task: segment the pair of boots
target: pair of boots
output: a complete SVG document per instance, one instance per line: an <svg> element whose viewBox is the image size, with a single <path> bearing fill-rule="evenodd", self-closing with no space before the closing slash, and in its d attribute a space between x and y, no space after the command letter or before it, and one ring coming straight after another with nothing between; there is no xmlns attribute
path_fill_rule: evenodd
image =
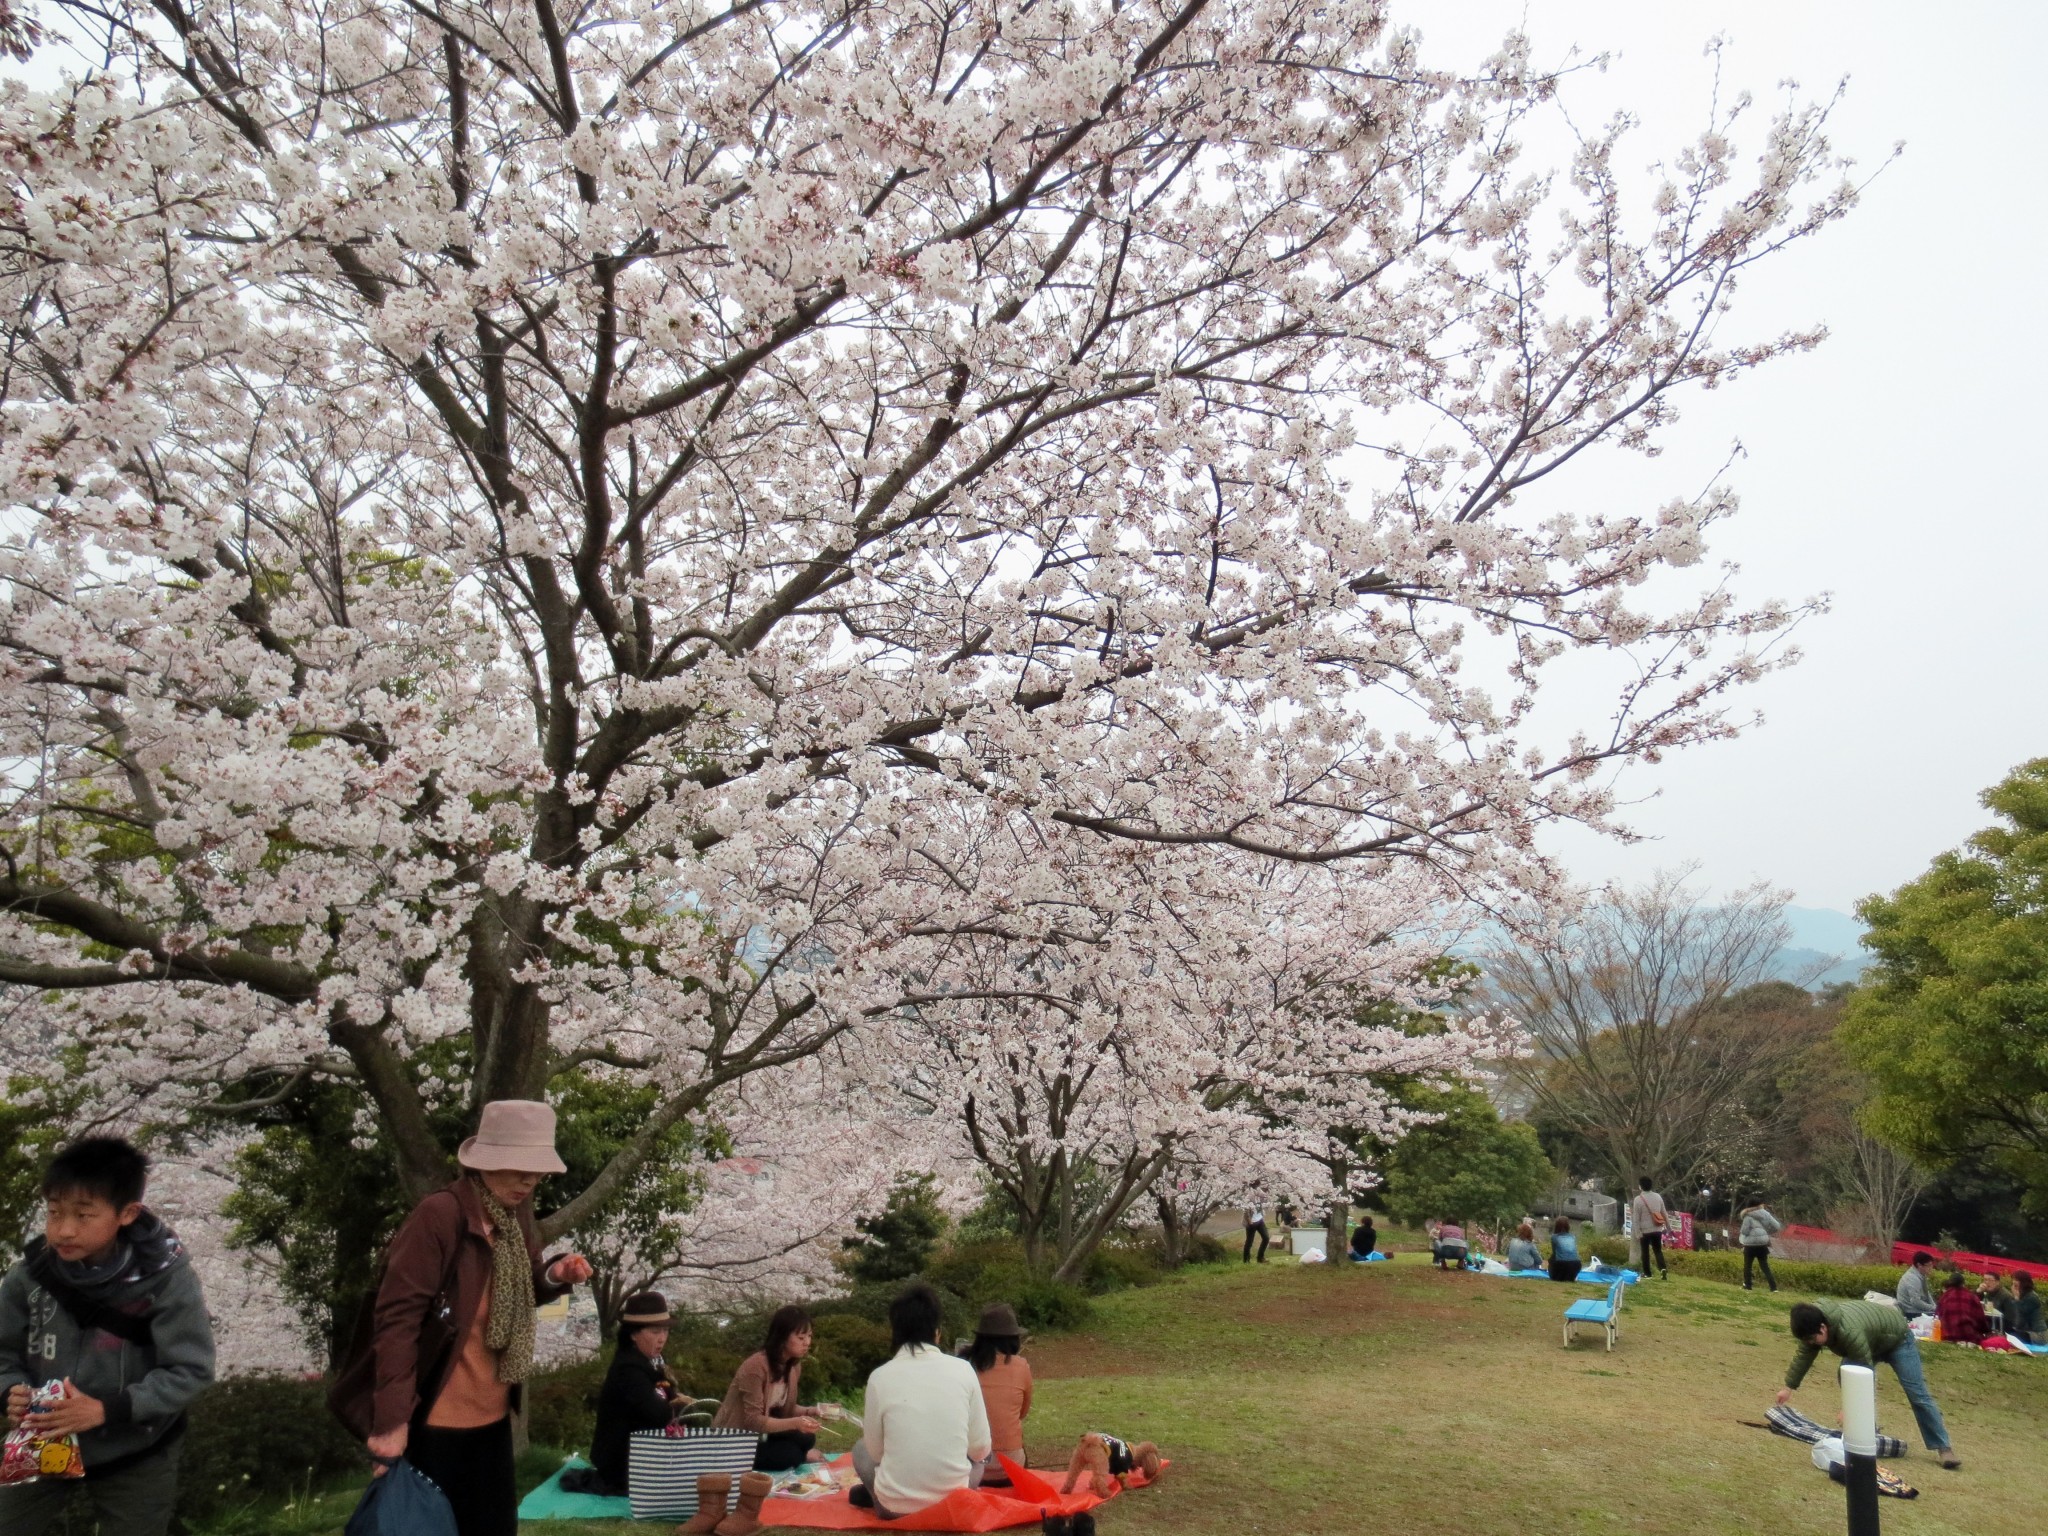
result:
<svg viewBox="0 0 2048 1536"><path fill-rule="evenodd" d="M697 1480L699 1510L695 1516L677 1528L676 1536L753 1536L763 1528L759 1515L763 1502L773 1485L773 1479L765 1473L750 1471L740 1477L738 1503L729 1514L726 1507L733 1482L728 1473L703 1474Z"/></svg>

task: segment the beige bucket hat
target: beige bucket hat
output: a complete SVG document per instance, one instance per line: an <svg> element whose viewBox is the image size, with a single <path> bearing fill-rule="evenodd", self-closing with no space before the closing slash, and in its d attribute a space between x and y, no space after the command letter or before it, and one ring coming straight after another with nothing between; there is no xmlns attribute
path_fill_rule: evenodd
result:
<svg viewBox="0 0 2048 1536"><path fill-rule="evenodd" d="M461 1166L479 1171L514 1171L547 1174L567 1171L554 1146L557 1113L545 1102L518 1100L489 1101L483 1108L477 1134L463 1141L456 1155Z"/></svg>

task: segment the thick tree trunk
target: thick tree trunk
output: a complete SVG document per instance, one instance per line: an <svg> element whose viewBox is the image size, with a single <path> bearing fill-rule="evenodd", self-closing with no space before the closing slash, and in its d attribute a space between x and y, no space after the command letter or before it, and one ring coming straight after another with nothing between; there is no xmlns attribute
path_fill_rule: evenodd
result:
<svg viewBox="0 0 2048 1536"><path fill-rule="evenodd" d="M1178 1210L1170 1198L1158 1195L1155 1199L1161 1220L1163 1261L1166 1267L1172 1270L1180 1267L1183 1261L1183 1237Z"/></svg>

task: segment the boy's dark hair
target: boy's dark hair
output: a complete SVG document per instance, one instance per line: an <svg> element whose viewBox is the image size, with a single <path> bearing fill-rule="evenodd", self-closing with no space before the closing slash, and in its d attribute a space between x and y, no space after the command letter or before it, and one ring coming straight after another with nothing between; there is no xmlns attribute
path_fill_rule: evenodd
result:
<svg viewBox="0 0 2048 1536"><path fill-rule="evenodd" d="M41 1190L44 1198L81 1194L104 1199L119 1209L143 1199L149 1165L146 1157L125 1139L114 1137L88 1137L69 1144L57 1153L45 1170Z"/></svg>
<svg viewBox="0 0 2048 1536"><path fill-rule="evenodd" d="M913 1349L932 1346L943 1317L943 1310L937 1294L927 1284L917 1283L909 1286L892 1301L889 1311L893 1350L909 1344Z"/></svg>
<svg viewBox="0 0 2048 1536"><path fill-rule="evenodd" d="M1910 1264L1914 1267L1926 1266L1931 1267L1935 1261L1935 1257L1932 1253L1923 1250L1914 1254Z"/></svg>
<svg viewBox="0 0 2048 1536"><path fill-rule="evenodd" d="M1803 1342L1811 1342L1827 1322L1826 1316L1818 1306L1810 1302L1799 1302L1790 1307L1790 1324L1792 1335Z"/></svg>
<svg viewBox="0 0 2048 1536"><path fill-rule="evenodd" d="M1639 1178L1639 1184L1641 1189L1646 1192L1652 1191L1653 1187L1653 1180L1649 1175L1644 1175Z"/></svg>

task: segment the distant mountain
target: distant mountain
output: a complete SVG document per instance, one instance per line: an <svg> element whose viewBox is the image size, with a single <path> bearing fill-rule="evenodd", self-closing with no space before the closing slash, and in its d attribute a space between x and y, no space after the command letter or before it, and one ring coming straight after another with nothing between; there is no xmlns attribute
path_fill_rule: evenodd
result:
<svg viewBox="0 0 2048 1536"><path fill-rule="evenodd" d="M1833 910L1787 906L1783 916L1790 933L1790 943L1775 956L1770 969L1772 976L1817 988L1826 984L1856 981L1869 962L1869 954L1859 946L1865 926L1852 915Z"/></svg>

